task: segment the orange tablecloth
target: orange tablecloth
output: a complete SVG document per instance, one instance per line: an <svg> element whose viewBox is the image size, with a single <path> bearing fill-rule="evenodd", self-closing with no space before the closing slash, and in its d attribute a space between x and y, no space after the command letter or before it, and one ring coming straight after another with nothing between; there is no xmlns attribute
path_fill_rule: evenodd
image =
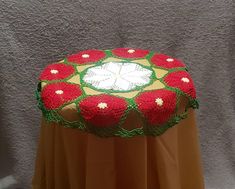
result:
<svg viewBox="0 0 235 189"><path fill-rule="evenodd" d="M48 123L42 120L40 137L35 166L35 171L32 184L34 189L203 189L204 185L197 130L194 109L189 109L188 118L183 120L172 128L168 129L165 133L160 136L153 137L149 136L138 136L131 138L121 138L117 137L101 138L94 135L83 132L78 129L65 128L55 123Z"/></svg>

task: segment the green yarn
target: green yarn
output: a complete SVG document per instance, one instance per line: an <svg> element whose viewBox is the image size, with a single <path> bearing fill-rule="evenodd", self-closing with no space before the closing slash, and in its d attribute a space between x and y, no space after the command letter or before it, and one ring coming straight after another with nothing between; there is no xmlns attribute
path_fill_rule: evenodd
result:
<svg viewBox="0 0 235 189"><path fill-rule="evenodd" d="M182 91L180 89L168 86L164 81L164 78L169 74L176 71L188 71L187 67L178 67L169 69L158 66L151 64L150 60L154 53L153 51L150 51L149 54L142 58L131 59L118 57L112 54L111 50L105 50L106 57L96 62L92 62L85 65L93 65L98 66L104 64L103 60L112 57L122 59L122 61L118 61L118 63L128 62L137 64L144 68L152 71L151 79L150 82L145 85L137 87L128 91L124 91L125 93L137 90L139 91L137 95L134 98L143 92L145 87L151 85L155 81L159 80L163 84L166 86L162 89L166 89L172 91L176 93L177 97L175 112L167 122L161 125L149 125L146 119L143 115L138 108L138 106L133 98L129 98L119 97L124 99L128 102L128 106L121 118L118 124L110 127L100 128L90 124L86 122L80 114L80 110L78 105L80 101L89 96L84 90L83 87L88 87L94 90L107 94L120 92L121 91L110 90L98 89L94 87L90 84L84 82L83 79L84 76L91 67L87 68L80 72L78 71L77 67L82 66L68 61L66 57L64 60L64 64L73 65L75 72L65 79L48 81L50 80L42 80L48 84L59 82L64 82L71 83L67 81L76 75L80 75L80 86L83 93L81 96L71 102L68 102L57 109L51 110L46 109L42 101L41 96L41 81L38 85L38 87L35 93L38 108L42 111L43 116L48 123L48 124L54 122L64 127L69 128L79 129L85 132L93 133L101 137L119 137L128 138L136 136L158 136L164 133L168 129L179 123L183 119L187 118L189 108L198 109L199 105L198 101ZM122 127L122 126L126 119L129 114L130 110L134 110L141 118L143 123L143 127L131 129L129 130ZM77 107L77 112L79 116L79 120L73 121L69 121L63 118L64 117L57 112L70 103L75 103ZM180 103L180 97L183 96L188 99L188 103L185 108L184 112L178 115L176 112L178 111ZM154 68L159 68L168 72L161 78L157 78L153 69ZM145 59L150 62L150 66L146 66L134 61L140 59ZM155 91L153 90L145 90L148 91Z"/></svg>
<svg viewBox="0 0 235 189"><path fill-rule="evenodd" d="M98 128L94 126L90 125L83 120L82 119L78 121L71 122L66 120L55 111L53 110L46 110L41 99L40 95L40 91L36 90L38 91L35 91L35 95L37 100L37 104L39 108L42 112L43 116L48 123L55 122L59 124L61 126L68 128L77 128L83 131L93 133L101 137L110 137L114 136L119 137L128 138L136 136L145 136L143 135L152 136L158 136L162 134L168 129L179 123L181 120L187 118L188 114L188 110L189 108L193 108L194 109L199 108L199 104L197 100L195 99L190 99L187 105L186 106L185 111L179 115L173 115L173 117L166 123L162 125L151 126L150 127L145 119L144 124L144 126L140 128L135 128L131 130L128 130L121 127L122 124L128 114L130 109L127 109L121 120L118 125L112 126L113 127L102 128ZM132 104L132 107L136 109L137 111L137 105ZM134 101L130 99L130 102L134 103Z"/></svg>

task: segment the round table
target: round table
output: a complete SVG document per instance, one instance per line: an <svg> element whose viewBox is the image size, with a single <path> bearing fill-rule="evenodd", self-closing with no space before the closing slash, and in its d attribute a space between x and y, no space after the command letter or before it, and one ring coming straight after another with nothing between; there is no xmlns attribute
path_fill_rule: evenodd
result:
<svg viewBox="0 0 235 189"><path fill-rule="evenodd" d="M86 50L70 55L61 61L49 65L41 72L39 84L36 93L39 107L43 112L38 148L32 185L32 189L123 189L127 188L140 189L204 189L202 168L194 108L199 108L194 85L187 68L180 60L166 55L142 49L121 48L110 50Z"/></svg>

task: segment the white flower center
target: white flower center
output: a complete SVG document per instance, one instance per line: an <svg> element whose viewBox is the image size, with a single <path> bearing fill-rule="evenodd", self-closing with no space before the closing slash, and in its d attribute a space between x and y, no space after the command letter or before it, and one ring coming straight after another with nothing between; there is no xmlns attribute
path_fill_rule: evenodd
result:
<svg viewBox="0 0 235 189"><path fill-rule="evenodd" d="M158 98L154 101L156 102L158 106L162 106L163 105L163 101L162 98Z"/></svg>
<svg viewBox="0 0 235 189"><path fill-rule="evenodd" d="M181 78L181 82L182 81L186 83L189 83L189 79L185 77Z"/></svg>
<svg viewBox="0 0 235 189"><path fill-rule="evenodd" d="M166 61L169 62L173 62L175 60L172 58L167 58Z"/></svg>
<svg viewBox="0 0 235 189"><path fill-rule="evenodd" d="M53 69L49 72L51 72L51 74L57 74L58 72L58 70Z"/></svg>
<svg viewBox="0 0 235 189"><path fill-rule="evenodd" d="M56 90L55 93L59 95L63 94L64 93L63 90Z"/></svg>
<svg viewBox="0 0 235 189"><path fill-rule="evenodd" d="M124 63L114 62L103 63L102 65L89 68L88 69L84 77L83 76L83 81L90 84L94 87L98 89L112 90L121 91L126 91L133 90L137 87L140 87L145 85L149 83L151 79L152 71L139 65L139 64L127 62Z"/></svg>
<svg viewBox="0 0 235 189"><path fill-rule="evenodd" d="M91 56L88 54L83 54L82 57L85 58L89 58Z"/></svg>
<svg viewBox="0 0 235 189"><path fill-rule="evenodd" d="M104 109L108 107L107 104L108 103L104 103L102 102L97 105L97 107L101 108L99 109Z"/></svg>
<svg viewBox="0 0 235 189"><path fill-rule="evenodd" d="M131 54L135 52L135 50L133 49L129 49L128 52L129 53Z"/></svg>

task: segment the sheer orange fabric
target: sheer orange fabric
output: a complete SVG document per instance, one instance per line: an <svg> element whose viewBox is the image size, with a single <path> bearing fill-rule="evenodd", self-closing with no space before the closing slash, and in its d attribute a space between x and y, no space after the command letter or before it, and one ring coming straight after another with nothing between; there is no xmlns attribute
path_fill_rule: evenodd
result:
<svg viewBox="0 0 235 189"><path fill-rule="evenodd" d="M82 132L78 129L65 128L55 123L48 123L42 120L40 137L35 165L35 171L32 184L32 189L130 189L204 189L202 168L200 156L200 151L198 143L198 137L194 109L189 109L188 117L160 136L154 137L148 136L139 136L131 138L121 138L115 137L105 138L101 138L94 135Z"/></svg>

